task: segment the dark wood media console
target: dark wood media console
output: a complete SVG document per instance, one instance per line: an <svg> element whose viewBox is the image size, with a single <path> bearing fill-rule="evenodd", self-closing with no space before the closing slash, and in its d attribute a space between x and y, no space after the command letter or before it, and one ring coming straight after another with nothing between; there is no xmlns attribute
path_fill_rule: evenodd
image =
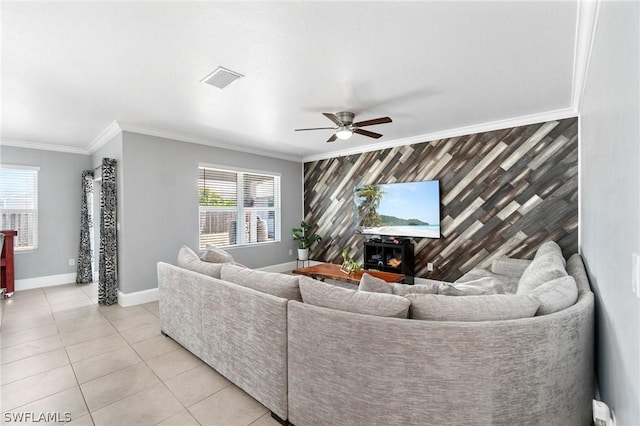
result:
<svg viewBox="0 0 640 426"><path fill-rule="evenodd" d="M401 243L366 241L364 244L364 268L370 270L376 270L386 272L390 272L405 275L404 283L409 284L414 284L414 248L412 243Z"/></svg>

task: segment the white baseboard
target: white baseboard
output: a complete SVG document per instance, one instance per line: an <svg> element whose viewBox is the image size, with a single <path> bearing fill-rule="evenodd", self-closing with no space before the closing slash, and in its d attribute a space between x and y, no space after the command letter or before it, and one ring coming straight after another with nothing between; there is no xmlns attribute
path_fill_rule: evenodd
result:
<svg viewBox="0 0 640 426"><path fill-rule="evenodd" d="M279 264L266 266L265 267L255 268L255 270L263 271L268 272L277 272L290 271L296 268L296 263L297 262L293 261L291 262L287 262Z"/></svg>
<svg viewBox="0 0 640 426"><path fill-rule="evenodd" d="M324 262L321 262L310 260L309 263L304 265L295 261L287 262L279 264L262 267L258 268L254 268L254 270L258 270L268 272L278 272L278 273L290 271L299 267L308 266L313 266Z"/></svg>
<svg viewBox="0 0 640 426"><path fill-rule="evenodd" d="M27 290L36 288L47 287L65 284L75 283L77 273L68 273L66 274L62 274L24 279L15 280L14 285L14 290L16 291Z"/></svg>
<svg viewBox="0 0 640 426"><path fill-rule="evenodd" d="M153 302L159 300L158 288L153 288L151 289L129 293L124 293L118 290L118 304L123 307L128 307L141 304Z"/></svg>

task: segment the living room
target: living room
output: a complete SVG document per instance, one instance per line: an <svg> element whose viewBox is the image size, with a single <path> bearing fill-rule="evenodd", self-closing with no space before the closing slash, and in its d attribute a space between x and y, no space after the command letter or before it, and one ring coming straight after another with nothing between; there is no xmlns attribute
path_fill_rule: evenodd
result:
<svg viewBox="0 0 640 426"><path fill-rule="evenodd" d="M640 253L638 107L638 4L634 2L490 3L358 4L202 4L193 8L155 7L136 3L76 5L64 12L59 4L3 2L3 111L1 164L38 167L38 249L15 255L16 293L76 282L76 266L68 263L78 255L82 171L99 169L103 158L117 159L118 193L118 306L140 309L158 300L157 262L175 263L181 245L200 248L197 186L199 166L216 165L233 169L274 172L280 176L281 213L279 242L228 248L236 261L254 269L283 270L295 266L295 244L287 233L303 219L313 222L324 240L312 248L311 258L339 264L341 250L360 251L363 237L348 230L354 205L346 195L359 183L440 179L442 208L442 239L416 239L417 277L452 280L501 251L528 259L546 238L558 242L566 255L581 252L596 299L596 376L600 399L612 407L619 425L640 425L639 290L633 288L633 255ZM168 65L159 58L172 55L186 62L177 40L207 40L196 35L208 21L195 19L199 13L221 19L230 15L245 16L223 42L237 38L236 50L198 59L197 80L183 84L176 95L165 96L161 86L145 87L146 74L159 74L156 84L173 79L154 68ZM357 121L388 115L394 122L368 128L384 135L380 142L358 135L326 144L330 131L293 132L297 128L331 126L323 112L337 112L356 108ZM218 65L233 67L247 75L223 91L198 83ZM287 79L264 73L274 61L287 63L308 76L287 88ZM544 206L512 217L523 190ZM385 63L373 45L393 36L403 41L423 31L417 41L383 44L392 64ZM451 24L468 25L476 41L463 37L443 43L443 35L452 36ZM187 112L195 116L181 123L174 102L184 109L199 101L201 110ZM177 30L166 23L171 13L195 25ZM357 21L360 15L378 22L386 15L390 21L383 29ZM112 28L126 36L93 47ZM279 86L257 96L252 91L272 80ZM270 23L285 33L255 36ZM464 88L456 95L467 102L447 103L456 84ZM520 38L510 39L529 21L537 23ZM506 172L504 161L516 163L527 153L527 160ZM130 51L123 47L126 39L141 40ZM157 17L133 28L143 14ZM437 83L442 74L452 76L448 86ZM90 92L95 81L104 83L104 91ZM429 74L435 63L444 64L440 73ZM360 57L357 68L348 68L352 56ZM397 80L403 71L412 90ZM513 192L492 185L507 181ZM484 92L473 90L490 82L494 85ZM121 64L131 75L104 62ZM53 74L35 76L51 65ZM494 42L493 48L479 49L478 44ZM316 18L310 16L337 20L330 25ZM54 54L62 59L54 67L51 63ZM132 61L147 49L146 59ZM96 71L104 67L112 77ZM53 114L68 109L71 115ZM38 96L47 102L33 104Z"/></svg>

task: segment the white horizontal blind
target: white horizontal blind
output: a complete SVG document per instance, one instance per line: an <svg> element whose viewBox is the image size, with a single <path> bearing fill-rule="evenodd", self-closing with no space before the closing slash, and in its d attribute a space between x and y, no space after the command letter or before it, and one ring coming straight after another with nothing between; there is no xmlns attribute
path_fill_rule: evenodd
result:
<svg viewBox="0 0 640 426"><path fill-rule="evenodd" d="M198 182L199 200L199 246L202 251L209 243L220 247L280 241L280 175L257 172L232 170L200 166Z"/></svg>
<svg viewBox="0 0 640 426"><path fill-rule="evenodd" d="M15 244L15 251L35 250L38 246L38 168L7 165L0 165L0 201L1 229L6 230L16 230L18 236L14 238Z"/></svg>

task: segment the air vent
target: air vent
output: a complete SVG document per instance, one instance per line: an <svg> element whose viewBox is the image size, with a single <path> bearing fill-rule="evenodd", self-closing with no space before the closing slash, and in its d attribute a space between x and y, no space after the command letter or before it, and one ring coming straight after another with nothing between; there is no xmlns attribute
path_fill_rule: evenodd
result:
<svg viewBox="0 0 640 426"><path fill-rule="evenodd" d="M242 74L232 71L223 67L219 67L216 69L200 82L211 85L220 89L224 89L225 88L239 79L239 78L244 77Z"/></svg>

